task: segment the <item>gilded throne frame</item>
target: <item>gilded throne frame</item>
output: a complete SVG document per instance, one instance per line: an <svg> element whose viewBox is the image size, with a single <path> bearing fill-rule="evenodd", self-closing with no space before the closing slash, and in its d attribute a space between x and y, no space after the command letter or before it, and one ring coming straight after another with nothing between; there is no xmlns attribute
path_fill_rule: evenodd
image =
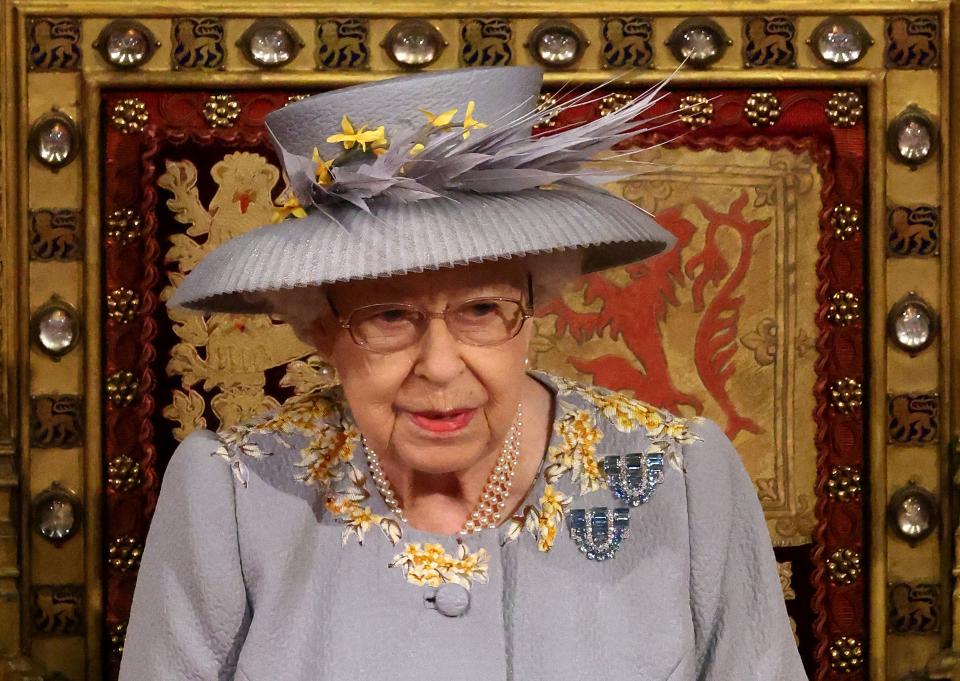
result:
<svg viewBox="0 0 960 681"><path fill-rule="evenodd" d="M611 0L586 7L536 0L520 3L359 3L346 8L335 3L290 2L278 10L251 2L130 5L109 0L7 0L3 5L2 89L0 105L0 487L0 653L10 656L0 678L37 678L39 668L72 680L108 678L123 636L103 626L105 590L115 557L135 564L137 540L107 535L102 501L113 479L101 431L113 396L124 387L104 371L107 318L131 308L104 280L110 252L102 245L111 226L103 202L102 148L118 127L104 113L111 94L136 90L212 90L222 94L258 88L309 90L365 81L405 71L388 53L387 42L401 19L426 19L442 38L432 69L484 63L534 63L533 38L549 22L561 22L583 41L571 66L547 70L546 84L603 82L613 66L641 66L623 86L654 82L673 71L679 61L671 43L681 27L706 23L725 43L715 61L676 75L678 88L739 88L750 94L785 87L862 92L866 198L855 221L863 232L865 284L858 299L866 342L865 374L848 377L837 399L849 403L859 392L866 432L862 468L834 466L820 470L817 485L825 505L845 501L836 490L860 488L868 535L859 584L866 599L867 629L853 636L838 630L822 641L816 679L861 678L898 681L922 670L932 678L960 678L960 609L956 590L955 489L952 445L957 411L957 372L949 347L956 320L951 292L960 289L950 227L960 215L948 189L960 170L950 131L959 123L953 101L959 86L956 7L946 0L839 2L826 9L811 0L776 0L758 14L755 3L681 0L670 4ZM251 62L241 43L257 19L282 19L300 40L289 65L267 69ZM117 20L135 21L155 38L149 60L134 70L113 67L97 45L102 30ZM822 23L836 17L853 19L868 38L863 59L841 69L817 57L815 38ZM923 541L907 542L893 533L886 515L914 482L925 491L941 521ZM66 114L77 126L77 155L51 168L30 151L37 123L49 114ZM921 300L932 324L930 342L908 352L897 347L887 323L893 309L913 293ZM892 154L891 127L917 113L933 125L934 143L930 158L904 164ZM78 516L75 535L62 542L50 543L34 525L39 507L72 496ZM80 321L78 336L54 354L37 347L37 323L52 306ZM630 52L610 34L616 18L630 17L645 49ZM485 42L467 49L475 20L494 42L507 34L508 55ZM927 238L896 247L891 240L921 225ZM138 123L136 108L119 116L129 126ZM338 44L360 26L363 41ZM189 25L193 43L183 39Z"/></svg>

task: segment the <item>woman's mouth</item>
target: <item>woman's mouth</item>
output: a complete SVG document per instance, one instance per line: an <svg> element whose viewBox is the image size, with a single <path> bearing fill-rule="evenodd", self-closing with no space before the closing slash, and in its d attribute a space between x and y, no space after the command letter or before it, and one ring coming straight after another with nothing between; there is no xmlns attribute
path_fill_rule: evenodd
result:
<svg viewBox="0 0 960 681"><path fill-rule="evenodd" d="M447 411L430 411L408 412L415 425L431 433L450 433L458 431L467 426L474 416L476 409L456 409Z"/></svg>

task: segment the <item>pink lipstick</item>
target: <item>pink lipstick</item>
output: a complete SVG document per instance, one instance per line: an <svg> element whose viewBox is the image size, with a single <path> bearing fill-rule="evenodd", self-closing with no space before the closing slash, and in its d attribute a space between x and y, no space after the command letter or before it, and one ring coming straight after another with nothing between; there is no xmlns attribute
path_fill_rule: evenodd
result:
<svg viewBox="0 0 960 681"><path fill-rule="evenodd" d="M452 433L462 429L471 421L476 411L475 409L456 409L444 412L433 411L409 412L411 420L419 427L432 433Z"/></svg>

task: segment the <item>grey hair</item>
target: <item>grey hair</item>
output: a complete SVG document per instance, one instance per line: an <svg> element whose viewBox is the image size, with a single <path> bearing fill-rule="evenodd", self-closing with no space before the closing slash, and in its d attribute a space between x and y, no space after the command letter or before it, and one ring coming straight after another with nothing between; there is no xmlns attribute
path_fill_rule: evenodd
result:
<svg viewBox="0 0 960 681"><path fill-rule="evenodd" d="M297 337L313 346L311 331L325 310L328 316L333 314L326 297L326 285L313 286L290 288L267 292L258 295L260 299L266 302L274 317L290 325ZM532 276L535 311L555 299L580 275L583 252L577 248L523 256Z"/></svg>

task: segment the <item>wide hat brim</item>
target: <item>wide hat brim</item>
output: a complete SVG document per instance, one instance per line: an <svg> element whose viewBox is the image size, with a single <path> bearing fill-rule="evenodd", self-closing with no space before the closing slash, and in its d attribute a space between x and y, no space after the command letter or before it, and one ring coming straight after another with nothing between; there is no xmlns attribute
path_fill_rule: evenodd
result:
<svg viewBox="0 0 960 681"><path fill-rule="evenodd" d="M265 293L357 279L387 277L478 262L583 248L582 271L587 273L634 262L672 248L677 239L637 205L600 189L556 187L497 194L452 192L445 196L405 203L385 202L373 205L370 213L348 206L333 208L328 215L313 210L306 216L252 230L221 245L196 265L172 296L169 305L210 312L243 313L272 313Z"/></svg>

